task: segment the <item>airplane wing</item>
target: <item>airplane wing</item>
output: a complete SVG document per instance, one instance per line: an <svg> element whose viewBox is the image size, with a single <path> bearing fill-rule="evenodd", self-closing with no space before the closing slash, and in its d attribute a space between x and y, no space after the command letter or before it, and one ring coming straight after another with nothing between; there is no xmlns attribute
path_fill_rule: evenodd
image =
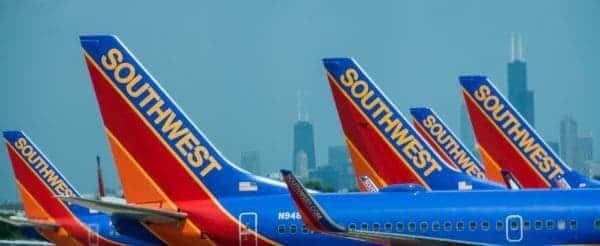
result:
<svg viewBox="0 0 600 246"><path fill-rule="evenodd" d="M57 229L59 226L55 223L47 221L23 218L12 216L7 218L3 217L0 216L0 222L8 224L17 227L32 227L42 229Z"/></svg>
<svg viewBox="0 0 600 246"><path fill-rule="evenodd" d="M127 217L145 222L156 223L178 223L187 217L186 213L165 210L145 207L136 205L116 203L114 202L102 201L77 197L62 197L61 195L60 199L64 201L72 203L92 209L104 212Z"/></svg>
<svg viewBox="0 0 600 246"><path fill-rule="evenodd" d="M316 201L290 171L286 170L281 170L283 179L287 185L292 198L301 215L303 221L309 229L314 231L352 239L367 241L379 244L390 245L478 245L481 243L469 242L465 242L446 239L395 233L355 230L350 231L333 221Z"/></svg>

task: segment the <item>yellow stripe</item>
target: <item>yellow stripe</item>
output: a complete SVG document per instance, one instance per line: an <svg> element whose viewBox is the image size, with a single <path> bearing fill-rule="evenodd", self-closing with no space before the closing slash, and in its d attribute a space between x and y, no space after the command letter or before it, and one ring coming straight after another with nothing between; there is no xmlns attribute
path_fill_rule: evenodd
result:
<svg viewBox="0 0 600 246"><path fill-rule="evenodd" d="M338 83L332 83L335 84L338 89L342 91L342 93L351 103L360 113L362 116L366 118L368 123L375 128L377 133L384 141L393 151L396 155L397 156L406 163L408 164L409 162L397 152L394 146L388 141L387 140L384 135L380 132L378 127L374 125L374 124L369 118L355 103L345 92ZM423 186L429 190L431 190L431 187L421 178L419 174L415 172L412 166L408 168L415 176L421 183ZM338 82L337 81L332 75L331 73L327 72L327 76L334 81ZM434 154L436 153L431 153Z"/></svg>
<svg viewBox="0 0 600 246"><path fill-rule="evenodd" d="M53 199L59 200L59 204L65 208L66 210L79 225L90 233L96 234L99 238L101 238L106 241L112 243L119 245L126 245L115 241L113 241L104 237L100 234L96 232L91 230L84 224L80 221L78 217L74 215L64 202L60 201L59 198L53 197ZM38 173L34 171L30 165L25 165L36 175L34 175L38 180L44 184L46 185L43 186L51 192L49 193L53 193L53 192L45 183L37 174ZM24 163L28 163L11 144L7 142L7 146L11 146L10 147Z"/></svg>
<svg viewBox="0 0 600 246"><path fill-rule="evenodd" d="M154 181L140 165L137 161L122 144L112 133L108 128L105 128L107 134L109 138L115 142L132 162L135 166L150 183L154 188L165 200L168 204L170 208L178 208L175 204ZM162 241L166 243L169 240L166 240L159 235L161 233L157 233L144 223L140 223L150 231ZM199 235L201 234L201 230L193 223L186 218L184 223L189 223L193 230ZM126 180L122 180L122 182L126 182Z"/></svg>
<svg viewBox="0 0 600 246"><path fill-rule="evenodd" d="M83 51L87 59L89 59L98 71L100 71L106 80L112 82L111 85L138 116L144 123L154 134L164 146L175 158L178 162L184 169L203 190L209 197L214 204L232 221L239 226L243 226L230 214L218 201L214 196L196 176L189 168L179 157L172 149L156 131L147 121L147 120L136 108L120 90L116 86L114 81L105 74L103 69L101 69L94 59L84 50ZM256 234L260 238L274 245L279 245L279 244L254 231L250 230Z"/></svg>
<svg viewBox="0 0 600 246"><path fill-rule="evenodd" d="M359 158L362 162L367 164L366 166L369 170L369 172L373 174L373 177L368 177L374 179L373 181L377 182L377 184L381 184L382 185L377 188L382 188L388 185L386 181L380 177L378 173L372 168L372 166L365 158L352 142L350 139L345 136L346 142L349 148L358 155Z"/></svg>
<svg viewBox="0 0 600 246"><path fill-rule="evenodd" d="M501 133L500 135L507 140L510 144L509 144L512 148L517 150L517 152L529 165L533 167L533 169L538 176L550 187L552 186L550 184L546 179L528 159L523 155L519 149L514 146L512 142L504 133L489 117L483 110L479 105L464 88L462 90L464 95L467 95L467 98L472 101L473 104L475 104L477 109L484 115L486 119L488 119L494 127L495 128Z"/></svg>

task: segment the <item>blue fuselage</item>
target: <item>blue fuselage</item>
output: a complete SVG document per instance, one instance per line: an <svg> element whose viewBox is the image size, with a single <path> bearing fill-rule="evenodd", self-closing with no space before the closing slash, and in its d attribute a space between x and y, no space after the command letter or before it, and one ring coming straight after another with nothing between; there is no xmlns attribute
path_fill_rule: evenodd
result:
<svg viewBox="0 0 600 246"><path fill-rule="evenodd" d="M414 235L483 244L576 244L600 242L600 189L574 190L474 191L451 192L447 191L424 192L420 191L330 194L314 194L315 198L334 221L349 229L377 231L406 235ZM260 234L283 244L304 244L309 241L318 241L322 243L344 243L353 244L358 242L303 230L303 223L289 195L271 195L269 196L254 196L220 199L222 203L230 212L251 229L257 230Z"/></svg>

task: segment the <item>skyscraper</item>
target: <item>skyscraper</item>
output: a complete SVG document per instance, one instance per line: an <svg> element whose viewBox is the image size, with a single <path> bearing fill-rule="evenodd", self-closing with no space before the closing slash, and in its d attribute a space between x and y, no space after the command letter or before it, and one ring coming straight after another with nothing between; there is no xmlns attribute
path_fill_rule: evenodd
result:
<svg viewBox="0 0 600 246"><path fill-rule="evenodd" d="M577 170L578 170L577 165L579 164L577 159L578 137L578 127L577 123L573 118L569 116L564 116L560 123L560 155L563 160L569 165Z"/></svg>
<svg viewBox="0 0 600 246"><path fill-rule="evenodd" d="M350 167L350 159L347 146L343 145L337 145L335 146L329 146L328 151L328 164L342 169Z"/></svg>
<svg viewBox="0 0 600 246"><path fill-rule="evenodd" d="M241 159L240 164L242 168L252 173L259 174L260 174L261 170L260 165L260 152L257 150L253 150L251 151L245 151L241 153Z"/></svg>
<svg viewBox="0 0 600 246"><path fill-rule="evenodd" d="M534 101L534 92L527 89L527 65L523 58L523 50L521 38L520 36L512 37L511 38L511 61L507 64L508 94L509 100L528 122L531 126L535 126Z"/></svg>
<svg viewBox="0 0 600 246"><path fill-rule="evenodd" d="M303 98L306 94L306 92L299 91L297 95L298 119L294 126L292 162L293 170L299 178L307 178L310 170L314 170L316 167L315 151L313 126L308 119L308 114L303 103Z"/></svg>
<svg viewBox="0 0 600 246"><path fill-rule="evenodd" d="M589 168L587 164L592 161L593 161L593 139L591 133L584 136L580 136L578 139L577 150L577 157L579 164L587 169Z"/></svg>
<svg viewBox="0 0 600 246"><path fill-rule="evenodd" d="M313 125L307 121L299 120L294 125L293 150L293 154L292 158L293 166L294 171L298 173L305 172L312 170L316 168L314 137ZM305 168L306 170L302 170Z"/></svg>

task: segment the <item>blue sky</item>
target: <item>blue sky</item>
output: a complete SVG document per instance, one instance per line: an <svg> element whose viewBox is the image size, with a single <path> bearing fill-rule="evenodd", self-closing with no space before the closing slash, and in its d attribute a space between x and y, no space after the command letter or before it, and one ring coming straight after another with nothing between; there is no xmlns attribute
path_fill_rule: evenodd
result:
<svg viewBox="0 0 600 246"><path fill-rule="evenodd" d="M392 100L405 112L412 106L430 105L457 130L460 98L457 76L463 74L484 74L489 76L504 90L511 32L522 34L525 46L524 56L529 66L529 85L535 92L536 121L539 132L548 140L558 140L559 121L564 114L574 115L584 133L592 132L600 142L600 116L596 105L600 105L600 31L600 1L286 1L194 1L154 4L143 1L28 1L8 0L0 2L0 65L3 77L0 81L0 129L24 129L82 193L95 191L94 164L96 152L103 156L106 182L110 187L118 184L95 99L79 46L78 34L115 33L122 39L203 131L232 161L239 161L241 151L255 149L260 150L264 171L291 166L292 125L296 119L296 93L300 90L309 91L305 101L310 119L315 124L317 163L326 164L327 146L343 144L338 121L320 59L332 56L354 56ZM17 199L17 195L5 149L0 151L0 200Z"/></svg>

